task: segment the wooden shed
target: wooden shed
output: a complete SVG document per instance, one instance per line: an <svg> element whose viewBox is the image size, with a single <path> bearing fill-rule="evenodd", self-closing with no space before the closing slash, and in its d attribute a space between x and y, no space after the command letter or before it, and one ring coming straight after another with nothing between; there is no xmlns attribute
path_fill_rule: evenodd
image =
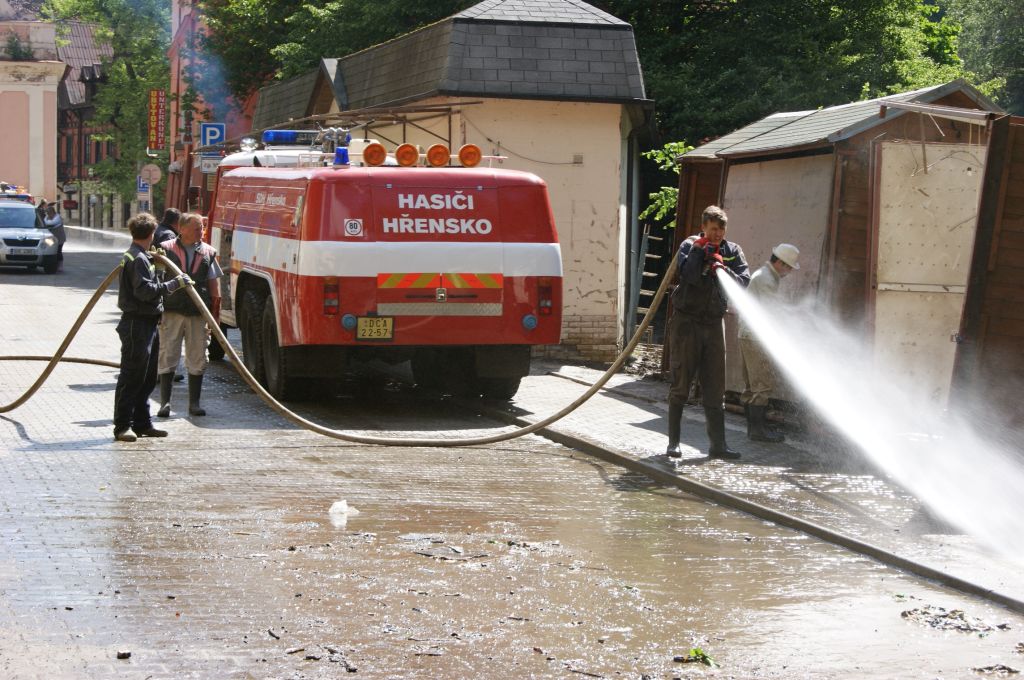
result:
<svg viewBox="0 0 1024 680"><path fill-rule="evenodd" d="M812 296L833 310L847 326L861 329L877 356L897 365L927 390L935 403L947 403L952 385L958 390L999 376L1005 383L1014 365L1019 386L1024 355L1013 349L1024 334L1024 312L1013 316L1000 301L1024 302L1024 151L1013 157L1015 121L967 83L959 80L939 86L818 110L774 114L681 156L676 241L698 231L702 208L718 203L730 213L728 238L742 246L753 269L768 259L772 246L783 241L800 245L802 270L782 290L794 299ZM742 391L742 365L735 339L736 319L727 317L727 390Z"/></svg>
<svg viewBox="0 0 1024 680"><path fill-rule="evenodd" d="M1024 380L1024 117L1000 116L991 123L985 172L980 195L975 242L959 334L953 377L953 394L972 398L981 396L988 405L1016 426L1024 425L1024 401L1020 398Z"/></svg>

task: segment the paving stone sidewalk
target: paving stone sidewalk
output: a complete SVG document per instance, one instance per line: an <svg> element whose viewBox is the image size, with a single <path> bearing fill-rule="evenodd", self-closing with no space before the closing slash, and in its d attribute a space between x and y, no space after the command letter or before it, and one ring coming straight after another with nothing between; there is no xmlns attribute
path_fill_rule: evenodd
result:
<svg viewBox="0 0 1024 680"><path fill-rule="evenodd" d="M667 384L657 376L618 373L587 403L549 428L723 490L759 504L817 524L1010 597L1024 602L1024 569L1019 559L1000 556L936 517L896 481L886 477L852 447L825 431L789 432L784 444L755 443L746 438L746 421L741 415L727 413L726 424L728 444L744 454L738 462L710 460L705 457L708 445L701 405L692 403L685 408L682 434L685 458L676 464L665 456L667 417ZM599 368L542 360L536 362L510 407L500 410L533 423L565 407L598 381L604 372Z"/></svg>

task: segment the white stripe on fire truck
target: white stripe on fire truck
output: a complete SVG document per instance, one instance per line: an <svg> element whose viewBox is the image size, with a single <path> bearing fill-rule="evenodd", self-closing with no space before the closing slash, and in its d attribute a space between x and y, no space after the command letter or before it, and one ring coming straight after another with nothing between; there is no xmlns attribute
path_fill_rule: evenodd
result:
<svg viewBox="0 0 1024 680"><path fill-rule="evenodd" d="M232 243L234 261L296 273L293 264L296 254L298 261L298 274L309 276L350 276L373 277L382 272L408 272L423 271L449 272L472 271L501 273L506 276L563 276L559 243L528 243L400 242L348 242L300 241L235 230Z"/></svg>

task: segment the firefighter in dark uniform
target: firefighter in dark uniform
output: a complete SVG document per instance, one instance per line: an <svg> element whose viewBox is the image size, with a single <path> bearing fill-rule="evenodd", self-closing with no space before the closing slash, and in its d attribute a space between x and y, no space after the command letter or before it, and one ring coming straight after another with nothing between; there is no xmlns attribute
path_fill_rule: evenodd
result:
<svg viewBox="0 0 1024 680"><path fill-rule="evenodd" d="M710 441L709 458L737 459L741 456L726 445L724 421L725 361L724 316L728 306L726 295L718 280L719 270L724 271L745 287L749 282L750 276L742 249L736 244L725 240L727 217L725 211L716 206L709 206L702 214L702 232L698 235L687 238L681 245L678 256L678 284L671 297L673 307L669 327L669 346L672 383L669 392L668 457L681 458L679 446L682 412L694 379L700 378L707 433Z"/></svg>
<svg viewBox="0 0 1024 680"><path fill-rule="evenodd" d="M157 224L156 219L148 213L141 213L129 220L128 227L133 239L132 245L122 256L119 284L118 303L122 316L116 328L121 342L120 372L116 383L114 413L114 437L116 441L133 442L138 437L166 437L168 432L154 428L150 416L148 399L156 384L157 360L159 345L157 329L163 310L162 299L164 294L172 292L191 281L184 275L165 282L160 280L148 250L152 243Z"/></svg>

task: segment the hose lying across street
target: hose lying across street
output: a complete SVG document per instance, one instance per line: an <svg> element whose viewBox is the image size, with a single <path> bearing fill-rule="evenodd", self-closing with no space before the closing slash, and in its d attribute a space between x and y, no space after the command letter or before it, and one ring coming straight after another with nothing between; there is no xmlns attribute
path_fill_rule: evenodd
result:
<svg viewBox="0 0 1024 680"><path fill-rule="evenodd" d="M563 437L567 443L615 464L704 499L810 535L866 556L888 565L1006 607L1019 613L1024 613L1024 601L952 575L819 525L756 503L648 462L570 437ZM508 432L489 436L460 438L389 438L358 435L322 426L295 413L275 399L248 371L199 295L191 285L186 286L187 291L241 376L263 401L278 413L300 427L331 438L354 443L388 446L436 447L475 446L510 440L538 431L568 415L596 394L621 367L632 353L660 305L676 270L678 260L673 257L647 312L629 342L604 374L582 395L561 410L539 421ZM29 400L47 379L59 362L83 363L115 368L120 367L116 362L64 356L65 351L102 295L120 273L119 265L99 285L53 356L0 356L0 361L48 361L46 368L23 395L9 404L0 405L0 414L12 411ZM174 263L161 254L155 258L176 276L182 273Z"/></svg>

